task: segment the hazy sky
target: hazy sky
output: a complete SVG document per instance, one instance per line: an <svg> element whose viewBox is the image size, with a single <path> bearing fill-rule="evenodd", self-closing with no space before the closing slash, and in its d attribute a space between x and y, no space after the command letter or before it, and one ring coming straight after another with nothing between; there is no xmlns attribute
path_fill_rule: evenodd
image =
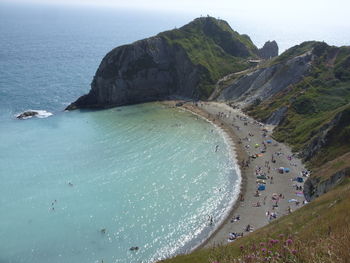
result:
<svg viewBox="0 0 350 263"><path fill-rule="evenodd" d="M258 21L271 21L278 23L290 21L290 24L320 24L341 25L350 26L349 9L350 11L350 0L254 0L160 0L154 0L150 1L140 0L0 0L0 2L15 2L38 3L72 5L99 6L110 6L124 8L154 10L177 12L192 14L196 16L209 14L216 17L230 17L234 16L239 19Z"/></svg>

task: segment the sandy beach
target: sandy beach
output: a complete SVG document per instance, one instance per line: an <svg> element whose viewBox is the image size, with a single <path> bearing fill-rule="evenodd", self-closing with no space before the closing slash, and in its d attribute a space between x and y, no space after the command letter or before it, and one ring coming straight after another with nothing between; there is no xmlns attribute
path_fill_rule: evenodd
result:
<svg viewBox="0 0 350 263"><path fill-rule="evenodd" d="M223 103L213 102L200 102L195 104L191 102L186 102L182 107L206 118L222 129L231 138L238 163L241 169L242 181L239 199L232 208L230 213L221 226L213 225L218 229L198 248L209 247L221 244L227 244L235 241L235 234L239 234L247 235L255 230L268 224L275 219L294 211L302 206L305 199L301 193L302 183L295 181L296 177L301 176L301 172L305 169L300 160L294 157L289 147L272 139L271 135L273 127L269 127L262 124L247 116L238 109L235 109ZM265 185L265 190L257 191L258 186L257 177L263 175L267 177L265 180L261 181L260 185ZM280 173L279 167L289 168L289 172ZM248 224L251 229L247 231ZM169 104L175 105L176 101ZM239 221L233 219L239 217Z"/></svg>

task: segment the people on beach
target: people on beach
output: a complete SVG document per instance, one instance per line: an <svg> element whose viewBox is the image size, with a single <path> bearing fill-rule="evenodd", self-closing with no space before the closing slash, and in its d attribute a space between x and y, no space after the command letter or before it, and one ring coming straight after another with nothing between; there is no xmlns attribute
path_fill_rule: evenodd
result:
<svg viewBox="0 0 350 263"><path fill-rule="evenodd" d="M262 123L252 120L241 113L237 113L226 110L215 104L215 111L211 112L210 118L214 117L221 123L226 122L230 128L237 131L237 146L243 148L249 158L240 159L240 168L249 171L248 178L248 182L251 182L250 176L254 176L255 180L257 184L255 190L248 190L246 200L253 205L251 206L242 203L238 209L254 209L251 207L263 207L265 208L256 209L254 213L265 215L269 221L273 220L281 214L291 213L294 206L288 206L287 202L291 197L291 193L302 197L303 183L296 180L290 185L291 191L281 192L278 186L292 175L296 177L306 177L310 175L309 171L303 170L299 174L295 174L298 163L296 156L285 150L284 146L279 144L270 137L271 130ZM237 231L240 228L247 232L251 232L253 228L250 224L246 225L241 221L239 216L235 216L230 219L233 229L228 234L228 240L233 242L237 237ZM285 172L279 176L279 167L293 167L289 173ZM244 194L240 192L238 201L242 202L245 201ZM306 202L301 200L294 203L296 207L302 203ZM208 217L208 224L213 225L212 217ZM215 145L215 153L219 150L218 145ZM246 168L253 165L252 172ZM272 195L272 188L276 195ZM255 224L255 220L249 223ZM282 190L285 191L285 186ZM284 195L286 195L286 201Z"/></svg>

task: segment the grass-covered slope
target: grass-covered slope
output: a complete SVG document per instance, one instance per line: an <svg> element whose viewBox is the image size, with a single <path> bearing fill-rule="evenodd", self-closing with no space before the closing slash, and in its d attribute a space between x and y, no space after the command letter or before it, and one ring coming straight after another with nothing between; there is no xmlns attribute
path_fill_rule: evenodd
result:
<svg viewBox="0 0 350 263"><path fill-rule="evenodd" d="M335 47L319 42L306 42L298 46L291 48L270 63L278 63L306 52L311 51L313 55L311 70L304 79L268 100L247 109L248 113L258 119L265 120L274 112L281 107L287 107L288 110L284 119L274 131L274 137L278 140L290 144L296 152L301 152L303 158L312 166L316 166L328 161L332 160L350 150L350 47Z"/></svg>
<svg viewBox="0 0 350 263"><path fill-rule="evenodd" d="M348 247L350 243L350 179L348 176L341 184L331 191L305 206L290 215L283 217L256 231L248 236L241 238L231 244L210 249L205 249L196 251L188 255L181 255L165 261L167 263L211 263L215 262L222 263L247 262L282 262L305 263L350 262L350 250Z"/></svg>
<svg viewBox="0 0 350 263"><path fill-rule="evenodd" d="M247 35L241 35L232 29L226 21L213 18L214 17L202 17L194 20L190 23L178 29L174 29L169 31L163 32L158 35L164 38L172 45L178 46L184 49L189 57L193 64L198 66L201 72L200 89L202 98L208 98L213 91L214 85L217 80L230 73L243 70L250 66L246 58L257 57L257 49L250 39Z"/></svg>
<svg viewBox="0 0 350 263"><path fill-rule="evenodd" d="M350 262L350 102L350 47L334 47L318 42L306 42L288 50L265 66L280 63L306 52L312 52L313 56L311 68L307 75L299 82L269 99L246 109L249 114L260 120L266 120L274 112L282 107L288 107L282 122L274 129L274 135L277 140L286 142L302 154L313 172L310 182L316 182L315 189L321 193L328 187L327 192L293 213L277 220L247 236L239 239L228 245L215 248L198 250L188 255L180 255L164 262L169 263L197 263L272 262L318 263L329 262Z"/></svg>

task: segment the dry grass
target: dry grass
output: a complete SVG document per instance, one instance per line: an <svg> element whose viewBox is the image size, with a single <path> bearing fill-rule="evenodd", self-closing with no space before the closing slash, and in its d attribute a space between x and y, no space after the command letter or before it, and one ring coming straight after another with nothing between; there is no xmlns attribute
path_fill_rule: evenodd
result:
<svg viewBox="0 0 350 263"><path fill-rule="evenodd" d="M325 164L318 168L314 169L313 176L314 177L320 178L321 180L325 180L329 178L337 172L346 168L350 167L350 152L347 153Z"/></svg>
<svg viewBox="0 0 350 263"><path fill-rule="evenodd" d="M297 262L303 263L350 262L350 178L346 178L341 184L332 190L288 216L283 217L260 229L248 236L239 239L230 245L217 247L212 249L200 250L188 255L182 255L166 261L170 263L183 263L187 262L196 263L211 263L216 262L223 263L246 262ZM276 246L272 252L281 254L283 251L283 245L286 240L280 237L281 233L286 238L291 238L293 241L293 245L289 247L290 253L281 258L262 259L246 258L253 251L245 250L242 251L240 247L249 248L253 246L260 247L260 243L267 243L271 240L279 240L280 246ZM291 253L292 250L297 250L295 254Z"/></svg>

